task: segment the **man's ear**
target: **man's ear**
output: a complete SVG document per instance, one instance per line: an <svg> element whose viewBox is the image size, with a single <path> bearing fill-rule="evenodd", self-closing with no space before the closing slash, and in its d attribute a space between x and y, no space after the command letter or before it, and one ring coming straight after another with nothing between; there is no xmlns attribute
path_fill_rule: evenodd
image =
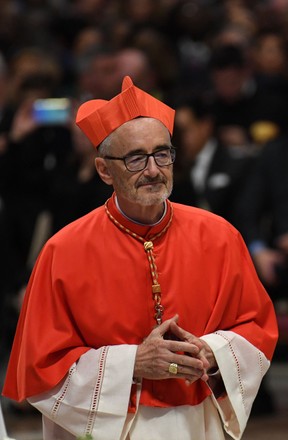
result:
<svg viewBox="0 0 288 440"><path fill-rule="evenodd" d="M106 184L111 185L113 184L113 180L109 170L106 163L105 159L104 159L100 157L96 157L95 162L95 166L98 173L100 177Z"/></svg>

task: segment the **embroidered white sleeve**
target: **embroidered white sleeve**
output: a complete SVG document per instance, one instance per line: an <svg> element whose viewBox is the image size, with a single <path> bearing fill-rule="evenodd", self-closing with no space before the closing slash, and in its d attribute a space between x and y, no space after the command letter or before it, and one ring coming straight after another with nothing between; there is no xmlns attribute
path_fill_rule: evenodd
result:
<svg viewBox="0 0 288 440"><path fill-rule="evenodd" d="M227 397L216 400L214 396L212 396L213 401L219 412L226 432L235 439L240 439L246 426L251 410L253 402L256 396L262 380L270 365L269 361L262 352L250 343L244 338L231 331L218 331L215 333L200 337L207 342L213 351L223 379L227 394Z"/></svg>
<svg viewBox="0 0 288 440"><path fill-rule="evenodd" d="M75 436L84 436L89 433L94 437L103 440L120 439L127 415L137 346L133 345L118 345L106 347L96 350L92 349L80 357L77 363L72 365L66 378L57 386L48 392L33 397L28 399L30 403L43 413L44 417L50 419L47 424L50 428L56 424Z"/></svg>

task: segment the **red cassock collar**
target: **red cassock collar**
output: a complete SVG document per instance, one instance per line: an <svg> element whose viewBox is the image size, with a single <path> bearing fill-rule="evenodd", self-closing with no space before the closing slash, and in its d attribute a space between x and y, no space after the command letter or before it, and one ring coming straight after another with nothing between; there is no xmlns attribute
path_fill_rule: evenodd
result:
<svg viewBox="0 0 288 440"><path fill-rule="evenodd" d="M173 214L172 204L167 199L166 204L166 213L158 223L152 226L140 224L132 221L128 218L122 215L116 205L116 195L114 194L106 203L109 211L116 220L125 228L130 230L141 237L145 238L145 240L149 240L153 237L161 233L168 225L170 221ZM122 228L123 233L124 232Z"/></svg>

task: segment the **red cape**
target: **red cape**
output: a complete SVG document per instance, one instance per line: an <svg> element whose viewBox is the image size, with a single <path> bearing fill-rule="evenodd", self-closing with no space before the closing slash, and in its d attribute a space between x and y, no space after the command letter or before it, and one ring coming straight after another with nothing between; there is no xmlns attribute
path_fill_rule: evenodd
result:
<svg viewBox="0 0 288 440"><path fill-rule="evenodd" d="M124 344L140 344L154 326L154 305L151 292L151 277L147 257L142 244L116 227L108 217L103 206L82 218L68 225L48 241L40 254L31 276L20 317L9 364L3 394L15 400L21 400L48 390L61 381L72 364L87 350L107 345ZM239 233L223 219L208 212L191 207L173 204L174 214L172 222L166 233L154 242L154 253L162 291L162 303L165 309L164 320L178 313L180 317L179 325L199 337L220 330L232 330L246 339L271 359L277 340L277 325L274 311L270 298L259 281L245 245ZM200 380L188 388L182 380L174 379L168 381L143 381L141 403L153 406L164 406L200 403L210 392L207 386ZM170 217L171 203L167 204L167 214L158 225L151 227L134 224L119 213L112 198L108 203L111 213L125 226L147 239L159 232L165 227Z"/></svg>

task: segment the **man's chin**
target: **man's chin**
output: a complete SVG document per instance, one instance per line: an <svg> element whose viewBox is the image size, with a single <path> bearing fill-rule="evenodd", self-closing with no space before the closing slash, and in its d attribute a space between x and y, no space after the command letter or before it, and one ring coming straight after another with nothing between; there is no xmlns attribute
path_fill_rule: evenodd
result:
<svg viewBox="0 0 288 440"><path fill-rule="evenodd" d="M138 193L138 197L137 197L139 204L146 206L151 206L161 204L169 197L169 195L167 191L144 191L146 192L142 192Z"/></svg>

